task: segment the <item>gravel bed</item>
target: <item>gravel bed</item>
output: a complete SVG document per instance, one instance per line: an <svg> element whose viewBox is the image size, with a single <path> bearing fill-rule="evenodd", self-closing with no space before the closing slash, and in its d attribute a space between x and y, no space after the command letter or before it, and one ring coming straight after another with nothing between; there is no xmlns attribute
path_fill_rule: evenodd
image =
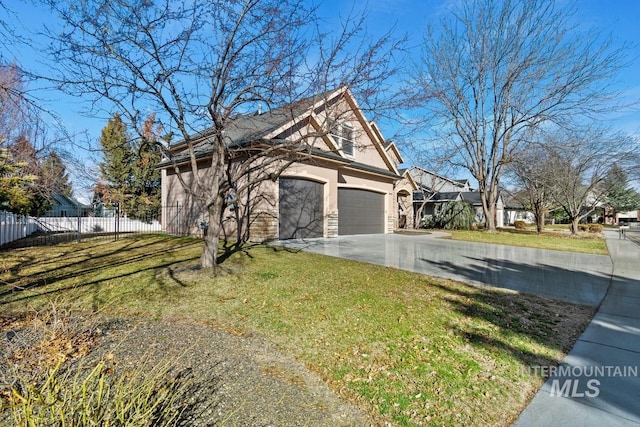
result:
<svg viewBox="0 0 640 427"><path fill-rule="evenodd" d="M190 371L194 380L192 399L195 403L185 425L202 426L369 426L379 424L358 408L342 400L319 378L291 357L280 353L272 344L257 336L240 336L210 326L162 320L154 321L140 319L92 320L90 329L84 329L85 336L90 330L91 344L88 353L74 359L74 363L84 363L106 358L113 361L118 369L146 369L169 362L176 371ZM43 337L31 327L17 328L5 326L0 341L0 356L5 361L21 347L26 348L36 345Z"/></svg>

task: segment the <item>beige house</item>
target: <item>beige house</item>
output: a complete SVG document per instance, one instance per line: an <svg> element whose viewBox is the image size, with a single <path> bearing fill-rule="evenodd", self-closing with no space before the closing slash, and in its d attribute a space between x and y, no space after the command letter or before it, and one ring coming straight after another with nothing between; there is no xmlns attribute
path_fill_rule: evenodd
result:
<svg viewBox="0 0 640 427"><path fill-rule="evenodd" d="M296 238L333 237L341 235L391 233L397 227L413 223L412 215L411 198L416 187L411 178L401 176L397 166L403 161L395 144L385 140L375 123L368 121L348 88L341 88L330 93L289 106L267 112L237 117L227 131L230 146L244 147L258 142L264 145L272 141L301 140L308 148L307 153L285 168L283 162L275 162L265 169L271 172L272 179L264 179L248 193L232 194L231 198L246 202L250 209L249 239L253 241ZM162 205L167 207L163 215L163 226L167 231L196 232L206 220L204 208L196 202L190 200L179 181L172 162L167 161L162 164ZM207 154L207 131L200 135L196 150L203 167L198 170L206 170ZM237 219L232 208L225 213L223 222L228 233L232 233L237 226ZM189 182L192 173L185 155L179 171L185 182ZM257 161L245 154L236 161L269 162L267 157ZM175 148L178 160L181 148L178 143Z"/></svg>

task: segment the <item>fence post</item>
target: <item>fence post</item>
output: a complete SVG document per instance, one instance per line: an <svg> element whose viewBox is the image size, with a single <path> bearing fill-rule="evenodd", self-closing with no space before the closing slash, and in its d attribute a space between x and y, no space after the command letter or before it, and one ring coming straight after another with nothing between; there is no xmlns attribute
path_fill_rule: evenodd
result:
<svg viewBox="0 0 640 427"><path fill-rule="evenodd" d="M114 236L115 235L116 242L119 238L119 227L120 211L120 207L119 203L115 203L115 222L114 226L115 230Z"/></svg>
<svg viewBox="0 0 640 427"><path fill-rule="evenodd" d="M176 201L176 209L175 224L176 230L175 234L178 235L182 235L180 224L180 212L179 203L180 202Z"/></svg>
<svg viewBox="0 0 640 427"><path fill-rule="evenodd" d="M81 218L78 214L77 219L77 242L80 243L81 241Z"/></svg>

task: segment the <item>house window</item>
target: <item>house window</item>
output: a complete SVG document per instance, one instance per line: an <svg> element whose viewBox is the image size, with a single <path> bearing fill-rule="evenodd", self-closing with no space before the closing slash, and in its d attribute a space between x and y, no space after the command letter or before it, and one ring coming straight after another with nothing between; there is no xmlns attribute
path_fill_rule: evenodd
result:
<svg viewBox="0 0 640 427"><path fill-rule="evenodd" d="M331 134L338 145L338 148L342 149L343 153L347 156L354 157L354 133L353 128L347 125L341 124L337 124L332 128Z"/></svg>

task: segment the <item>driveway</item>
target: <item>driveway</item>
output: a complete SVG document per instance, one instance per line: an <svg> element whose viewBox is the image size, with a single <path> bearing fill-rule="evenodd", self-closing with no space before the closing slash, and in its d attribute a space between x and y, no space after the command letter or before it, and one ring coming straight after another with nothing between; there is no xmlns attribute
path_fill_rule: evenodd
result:
<svg viewBox="0 0 640 427"><path fill-rule="evenodd" d="M606 294L610 282L613 266L609 256L583 254L468 242L437 238L438 234L378 234L346 236L324 239L294 240L279 242L283 246L326 255L393 267L433 276L477 284L481 284L514 290L579 304L598 306Z"/></svg>

